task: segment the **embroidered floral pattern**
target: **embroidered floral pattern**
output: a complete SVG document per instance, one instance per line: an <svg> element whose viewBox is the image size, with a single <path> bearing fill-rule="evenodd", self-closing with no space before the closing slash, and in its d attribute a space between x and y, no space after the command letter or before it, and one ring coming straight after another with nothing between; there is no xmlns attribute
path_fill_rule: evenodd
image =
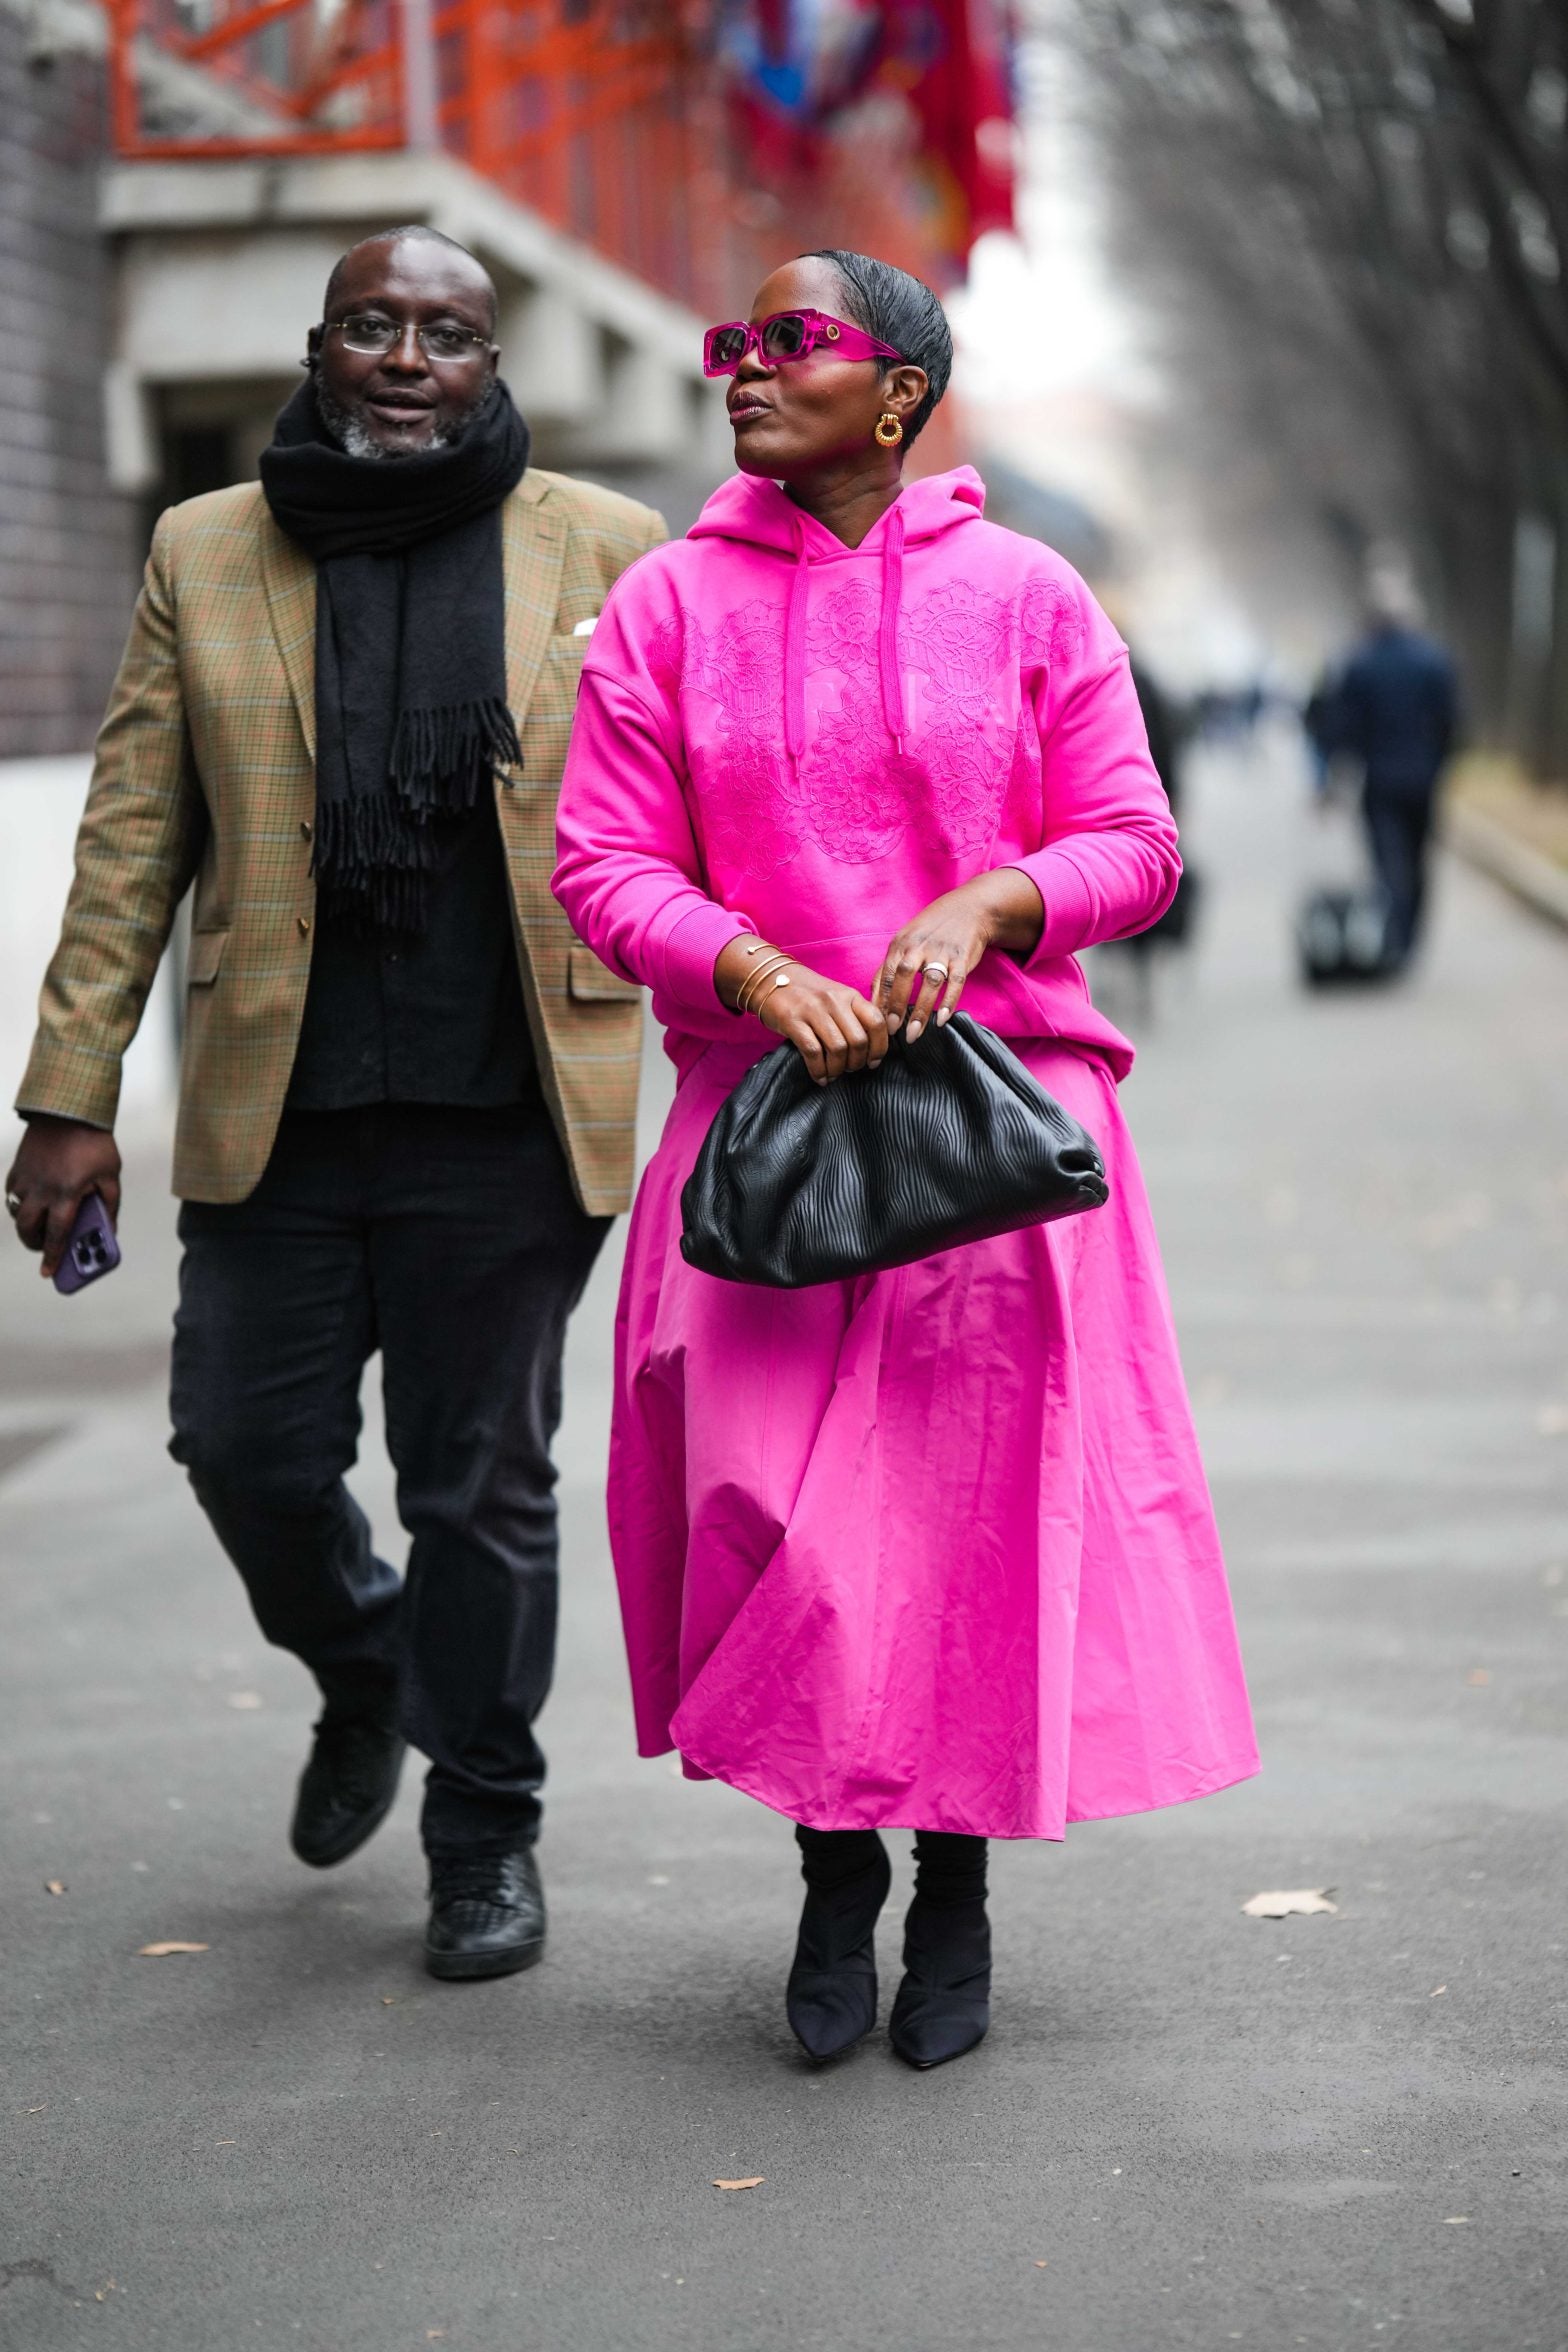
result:
<svg viewBox="0 0 1568 2352"><path fill-rule="evenodd" d="M950 854L980 850L994 836L1009 775L1009 764L999 760L989 738L973 723L957 718L923 733L916 748L927 779L928 819L939 831L942 847Z"/></svg>
<svg viewBox="0 0 1568 2352"><path fill-rule="evenodd" d="M646 650L646 662L653 683L673 699L680 690L684 663L685 628L689 618L682 608L657 626L650 636Z"/></svg>
<svg viewBox="0 0 1568 2352"><path fill-rule="evenodd" d="M706 786L699 785L701 829L710 854L762 877L773 873L797 853L809 827L803 800L787 761L762 733L740 726L722 726L723 763L709 763Z"/></svg>
<svg viewBox="0 0 1568 2352"><path fill-rule="evenodd" d="M855 676L874 665L881 614L879 597L869 581L834 590L812 611L808 627L808 649L813 665Z"/></svg>
<svg viewBox="0 0 1568 2352"><path fill-rule="evenodd" d="M1081 609L1064 583L1053 579L1035 579L1026 586L1020 608L1021 651L1026 665L1054 668L1074 660L1083 643L1084 623Z"/></svg>
<svg viewBox="0 0 1568 2352"><path fill-rule="evenodd" d="M904 616L900 642L906 659L929 677L943 695L964 705L984 699L998 673L1009 663L1012 645L1009 608L1001 598L960 579L947 584Z"/></svg>
<svg viewBox="0 0 1568 2352"><path fill-rule="evenodd" d="M994 839L1006 795L1039 772L1040 738L1019 671L1071 663L1083 646L1084 615L1066 583L1037 576L1012 599L960 578L904 609L899 630L900 665L923 682L908 698L912 731L901 752L890 741L878 677L879 589L871 580L854 581L813 599L807 626L809 741L797 774L784 748L784 607L775 599L755 599L707 630L684 608L654 631L647 657L653 681L673 695L699 696L713 708L711 733L688 704L690 764L703 838L710 856L764 876L790 860L809 839L834 861L857 866L887 857L911 839L948 858L974 855Z"/></svg>
<svg viewBox="0 0 1568 2352"><path fill-rule="evenodd" d="M812 832L825 853L842 863L863 864L885 857L895 849L924 812L928 787L926 762L899 754L889 739L878 696L863 686L846 685L838 710L821 719L803 773Z"/></svg>

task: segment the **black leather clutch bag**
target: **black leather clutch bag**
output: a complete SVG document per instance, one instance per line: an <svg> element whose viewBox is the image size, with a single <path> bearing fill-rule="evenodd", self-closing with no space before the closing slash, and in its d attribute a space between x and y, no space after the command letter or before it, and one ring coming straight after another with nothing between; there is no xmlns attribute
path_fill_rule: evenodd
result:
<svg viewBox="0 0 1568 2352"><path fill-rule="evenodd" d="M1102 1157L1091 1137L1039 1084L997 1036L961 1012L907 1049L900 1036L882 1065L818 1088L791 1045L769 1054L749 1071L719 1109L682 1196L682 1253L688 1265L726 1279L789 1289L897 1267L954 1246L1091 1209L1109 1197Z"/></svg>

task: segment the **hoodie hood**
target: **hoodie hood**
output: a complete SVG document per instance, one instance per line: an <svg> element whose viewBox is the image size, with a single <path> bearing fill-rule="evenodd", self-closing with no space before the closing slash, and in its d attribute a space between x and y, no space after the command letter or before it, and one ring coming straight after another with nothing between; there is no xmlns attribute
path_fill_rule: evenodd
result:
<svg viewBox="0 0 1568 2352"><path fill-rule="evenodd" d="M775 481L736 473L709 498L688 536L723 538L776 553L794 563L785 632L785 738L792 769L797 769L806 744L806 649L812 565L881 556L881 589L878 662L884 722L901 752L906 720L898 649L905 545L930 541L983 516L985 486L973 467L964 466L907 484L857 548L851 548L793 502Z"/></svg>
<svg viewBox="0 0 1568 2352"><path fill-rule="evenodd" d="M795 504L775 481L737 473L725 481L708 499L688 534L689 538L722 537L796 556L803 535L821 557L857 554ZM906 540L925 541L984 515L985 487L975 468L966 465L906 484L887 514L902 513ZM870 547L887 521L886 515L861 545Z"/></svg>

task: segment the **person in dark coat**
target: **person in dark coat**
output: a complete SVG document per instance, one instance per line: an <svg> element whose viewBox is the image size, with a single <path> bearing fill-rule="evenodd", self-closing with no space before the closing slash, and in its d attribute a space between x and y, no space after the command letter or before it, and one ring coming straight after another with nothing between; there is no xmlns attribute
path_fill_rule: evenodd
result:
<svg viewBox="0 0 1568 2352"><path fill-rule="evenodd" d="M1363 813L1373 865L1386 907L1385 960L1394 969L1407 962L1419 936L1424 906L1427 857L1438 781L1458 735L1458 691L1455 665L1446 650L1397 611L1378 611L1348 662L1338 694L1338 746L1358 759L1363 769Z"/></svg>

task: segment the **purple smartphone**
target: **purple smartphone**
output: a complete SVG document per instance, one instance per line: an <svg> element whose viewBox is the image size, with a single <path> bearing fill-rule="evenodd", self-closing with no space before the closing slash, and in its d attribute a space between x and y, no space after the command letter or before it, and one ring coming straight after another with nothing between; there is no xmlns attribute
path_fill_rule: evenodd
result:
<svg viewBox="0 0 1568 2352"><path fill-rule="evenodd" d="M121 1252L105 1206L97 1193L86 1196L77 1212L64 1254L52 1280L62 1295L71 1295L114 1270L121 1263Z"/></svg>

